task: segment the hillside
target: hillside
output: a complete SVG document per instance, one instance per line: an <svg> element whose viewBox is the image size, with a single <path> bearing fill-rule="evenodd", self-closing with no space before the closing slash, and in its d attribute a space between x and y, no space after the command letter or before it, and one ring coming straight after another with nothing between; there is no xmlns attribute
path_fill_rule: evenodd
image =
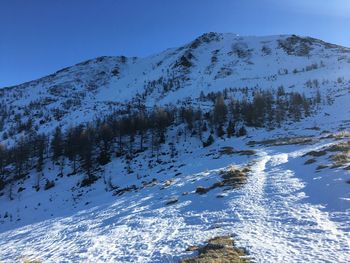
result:
<svg viewBox="0 0 350 263"><path fill-rule="evenodd" d="M337 89L336 85L346 77L350 66L350 49L326 43L316 39L296 36L240 37L233 34L208 33L179 48L173 48L147 58L102 57L87 61L59 71L49 76L14 87L0 89L1 118L0 123L1 131L0 138L17 136L28 125L36 128L39 132L52 130L58 125L67 126L88 121L106 112L110 112L130 102L142 103L150 107L155 105L174 104L188 100L195 104L201 93L217 92L232 88L232 97L241 98L245 95L241 89L248 87L250 89L276 89L282 85L289 91L300 91L308 95L319 88L325 96L329 94L333 96Z"/></svg>
<svg viewBox="0 0 350 263"><path fill-rule="evenodd" d="M347 262L350 251L350 157L350 117L350 49L312 38L292 35L257 37L243 37L232 34L208 33L179 48L172 48L146 58L102 57L83 62L45 77L16 86L0 88L0 262L38 258L44 262L171 262L197 255L190 246L200 246L212 238L232 235L235 244L251 262Z"/></svg>

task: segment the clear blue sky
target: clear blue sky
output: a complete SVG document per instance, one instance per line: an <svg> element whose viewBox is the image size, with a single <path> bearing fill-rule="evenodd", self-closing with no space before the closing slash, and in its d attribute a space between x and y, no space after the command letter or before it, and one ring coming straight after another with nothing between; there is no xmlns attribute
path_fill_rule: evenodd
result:
<svg viewBox="0 0 350 263"><path fill-rule="evenodd" d="M103 55L145 56L188 42L205 32L213 31L220 32L232 32L242 35L267 35L292 33L320 38L329 42L350 46L350 0L206 0L0 0L0 87L12 85L35 79L84 60Z"/></svg>

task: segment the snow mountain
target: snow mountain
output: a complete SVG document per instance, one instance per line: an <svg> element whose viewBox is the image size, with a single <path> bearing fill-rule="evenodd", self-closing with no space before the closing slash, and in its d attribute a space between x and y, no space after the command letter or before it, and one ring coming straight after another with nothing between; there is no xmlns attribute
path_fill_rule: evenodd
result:
<svg viewBox="0 0 350 263"><path fill-rule="evenodd" d="M348 262L350 251L350 103L350 49L314 38L292 35L257 37L244 37L228 33L207 33L185 45L143 58L118 56L98 57L61 70L43 78L0 90L0 262L29 262L159 262L197 262L194 257L201 257L208 239L226 236L233 240L239 262ZM216 254L223 247L213 245Z"/></svg>
<svg viewBox="0 0 350 263"><path fill-rule="evenodd" d="M242 37L232 34L207 33L180 48L172 48L158 54L143 58L111 57L101 57L83 62L45 77L16 86L0 89L1 121L0 139L6 132L5 138L12 137L21 131L18 126L24 126L28 121L40 131L53 130L57 125L66 126L88 121L106 112L110 112L128 103L140 101L150 107L155 105L174 104L188 101L193 102L200 97L201 92L207 93L221 91L232 88L239 89L234 96L238 98L244 96L239 92L240 88L276 89L282 85L290 91L296 90L307 94L317 90L313 87L315 79L319 82L339 81L346 76L350 63L350 49L311 38L292 35L260 37ZM334 92L333 85L321 85L325 93ZM15 118L18 114L22 116L20 124Z"/></svg>

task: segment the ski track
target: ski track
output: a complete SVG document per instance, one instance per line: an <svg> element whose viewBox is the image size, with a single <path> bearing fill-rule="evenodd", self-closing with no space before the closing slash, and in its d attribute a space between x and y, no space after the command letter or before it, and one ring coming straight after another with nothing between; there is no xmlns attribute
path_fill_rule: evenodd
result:
<svg viewBox="0 0 350 263"><path fill-rule="evenodd" d="M222 199L225 207L191 207L197 200L187 200L171 206L164 206L163 196L180 195L183 182L170 188L165 192L156 193L146 189L135 194L117 198L113 203L80 212L70 217L52 219L0 234L0 257L3 262L13 262L13 258L36 257L49 262L171 262L186 254L185 249L190 245L199 244L216 235L234 234L238 245L247 249L254 262L349 262L350 248L350 238L348 229L349 217L343 213L328 213L318 206L307 203L303 191L304 183L294 175L293 171L283 169L283 165L293 158L303 155L302 151L270 155L262 151L252 167L252 171L247 184L239 190L231 191L226 198ZM192 175L192 180L201 175ZM195 195L197 199L207 197Z"/></svg>
<svg viewBox="0 0 350 263"><path fill-rule="evenodd" d="M242 196L230 204L240 222L236 224L234 229L238 235L238 240L240 245L247 248L255 262L349 262L350 244L349 234L342 231L339 225L332 221L328 213L322 211L320 207L303 202L305 195L300 191L303 187L303 183L289 170L283 170L278 166L288 161L288 154L279 154L271 157L263 155L254 168L253 175L250 179L249 186L242 192Z"/></svg>

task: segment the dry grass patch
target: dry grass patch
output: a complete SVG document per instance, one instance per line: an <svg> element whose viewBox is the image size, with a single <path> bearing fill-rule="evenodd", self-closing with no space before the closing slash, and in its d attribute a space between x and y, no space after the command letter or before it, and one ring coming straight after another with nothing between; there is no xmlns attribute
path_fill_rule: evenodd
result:
<svg viewBox="0 0 350 263"><path fill-rule="evenodd" d="M328 167L333 168L343 167L343 169L348 170L350 170L350 165L349 167L350 159L350 141L345 141L329 146L317 151L311 151L305 154L304 157L306 156L319 157L327 155L330 152L335 153L327 158L332 162L329 166L325 165L320 165L315 169L319 171ZM340 138L340 135L343 140L344 136L350 135L347 133L343 133L336 135L331 135L336 138ZM310 164L315 162L317 161L313 157L313 159L308 160L303 164Z"/></svg>
<svg viewBox="0 0 350 263"><path fill-rule="evenodd" d="M242 170L234 166L232 166L228 168L228 169L220 171L221 179L222 180L217 182L212 185L213 186L207 187L199 186L197 187L195 192L199 194L204 194L216 188L221 187L228 187L232 189L234 189L242 187L247 181L247 177L249 172L250 172L250 168L245 166Z"/></svg>
<svg viewBox="0 0 350 263"><path fill-rule="evenodd" d="M317 157L323 156L327 154L327 151L325 150L322 150L318 151L311 151L305 154L304 156L308 156Z"/></svg>
<svg viewBox="0 0 350 263"><path fill-rule="evenodd" d="M316 162L316 160L314 159L310 159L304 162L306 163L303 164L308 165Z"/></svg>
<svg viewBox="0 0 350 263"><path fill-rule="evenodd" d="M252 150L234 150L234 148L229 146L225 146L227 147L222 147L219 151L220 156L223 155L230 155L234 154L245 155L252 155L256 154L256 151Z"/></svg>
<svg viewBox="0 0 350 263"><path fill-rule="evenodd" d="M328 168L328 166L326 165L322 165L322 164L318 166L317 166L316 170L319 171L323 169Z"/></svg>
<svg viewBox="0 0 350 263"><path fill-rule="evenodd" d="M305 137L289 137L279 138L261 141L251 141L246 144L251 145L256 145L256 144L268 146L276 146L293 145L306 144L310 143L314 141L314 137L307 136Z"/></svg>
<svg viewBox="0 0 350 263"><path fill-rule="evenodd" d="M240 155L248 155L248 156L256 154L256 151L252 150L241 150L236 152Z"/></svg>
<svg viewBox="0 0 350 263"><path fill-rule="evenodd" d="M350 161L350 141L347 141L332 145L326 149L331 152L337 152L329 157L332 162L332 168L335 168L342 167L346 170L350 169L349 165Z"/></svg>
<svg viewBox="0 0 350 263"><path fill-rule="evenodd" d="M342 151L342 152L346 151L350 151L350 141L346 141L348 142L343 142L336 144L332 145L325 150L327 150L333 152Z"/></svg>
<svg viewBox="0 0 350 263"><path fill-rule="evenodd" d="M337 154L333 155L330 157L333 162L333 166L340 167L345 165L349 163L350 161L350 151L346 151L348 152L341 152Z"/></svg>
<svg viewBox="0 0 350 263"><path fill-rule="evenodd" d="M329 135L323 138L331 139L334 139L338 140L346 138L350 138L350 133L346 131L343 131L335 133Z"/></svg>
<svg viewBox="0 0 350 263"><path fill-rule="evenodd" d="M227 146L226 147L222 147L219 151L220 155L231 155L235 153L235 151L233 147Z"/></svg>
<svg viewBox="0 0 350 263"><path fill-rule="evenodd" d="M31 260L26 258L23 260L23 263L42 263L42 261L38 259Z"/></svg>
<svg viewBox="0 0 350 263"><path fill-rule="evenodd" d="M227 236L217 237L209 240L206 245L198 248L196 247L192 247L192 252L194 248L198 252L198 256L193 257L186 259L180 260L180 263L248 263L251 261L247 257L245 252L241 249L236 248L234 242L231 237Z"/></svg>
<svg viewBox="0 0 350 263"><path fill-rule="evenodd" d="M250 171L249 168L245 168L241 170L233 166L232 166L228 169L220 172L223 184L226 186L231 186L234 188L238 188L242 186L246 183L247 179L247 173Z"/></svg>

